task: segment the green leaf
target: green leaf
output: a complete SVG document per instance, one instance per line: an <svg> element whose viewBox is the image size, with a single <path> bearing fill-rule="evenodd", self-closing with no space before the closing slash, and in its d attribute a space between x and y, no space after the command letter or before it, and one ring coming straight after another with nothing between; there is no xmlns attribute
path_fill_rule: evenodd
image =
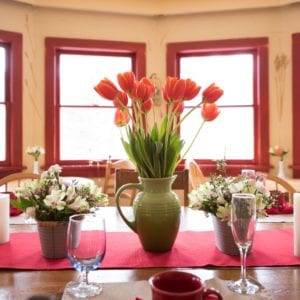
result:
<svg viewBox="0 0 300 300"><path fill-rule="evenodd" d="M151 133L151 137L153 141L158 141L159 139L159 133L158 128L156 123L155 123L152 129Z"/></svg>
<svg viewBox="0 0 300 300"><path fill-rule="evenodd" d="M163 141L165 137L168 123L168 121L167 117L165 117L161 125L160 131L159 132L159 136L158 140L159 140Z"/></svg>
<svg viewBox="0 0 300 300"><path fill-rule="evenodd" d="M176 131L170 131L170 125L166 116L161 124L159 129L157 123L154 123L151 131L146 134L142 128L133 129L129 128L127 130L127 134L128 142L122 137L122 143L129 158L136 167L138 172L141 177L150 178L156 178L169 177L173 175L177 165L180 154L184 144L179 135Z"/></svg>
<svg viewBox="0 0 300 300"><path fill-rule="evenodd" d="M27 211L25 210L29 207L34 207L36 205L36 201L34 199L30 198L29 199L19 198L18 200L14 200L10 201L11 205L18 209L22 211Z"/></svg>

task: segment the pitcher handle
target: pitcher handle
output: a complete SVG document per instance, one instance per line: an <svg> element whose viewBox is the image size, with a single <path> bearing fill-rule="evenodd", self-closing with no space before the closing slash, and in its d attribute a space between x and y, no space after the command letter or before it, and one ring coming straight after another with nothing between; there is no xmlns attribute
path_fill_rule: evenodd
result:
<svg viewBox="0 0 300 300"><path fill-rule="evenodd" d="M137 189L141 191L143 191L143 187L141 183L129 183L122 186L117 190L115 198L118 212L119 212L121 217L128 226L129 227L135 232L137 232L136 225L136 220L134 219L133 221L129 221L123 213L121 208L120 205L120 197L123 191L127 189Z"/></svg>

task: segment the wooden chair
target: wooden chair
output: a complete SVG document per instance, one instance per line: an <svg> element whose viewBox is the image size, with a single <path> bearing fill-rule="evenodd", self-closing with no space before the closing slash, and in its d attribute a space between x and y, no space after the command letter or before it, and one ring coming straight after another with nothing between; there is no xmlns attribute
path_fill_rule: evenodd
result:
<svg viewBox="0 0 300 300"><path fill-rule="evenodd" d="M266 176L266 185L269 190L274 190L285 191L289 193L289 201L290 205L293 205L293 195L296 191L296 189L286 181L283 179L274 175L268 174Z"/></svg>
<svg viewBox="0 0 300 300"><path fill-rule="evenodd" d="M40 175L31 173L14 173L9 175L8 175L0 179L0 192L13 192L16 188L20 186L21 182L27 181L31 181L35 179L39 179L40 177Z"/></svg>
<svg viewBox="0 0 300 300"><path fill-rule="evenodd" d="M180 171L174 171L177 176L172 186L173 191L174 190L182 190L183 192L183 202L184 206L188 206L189 202L188 196L189 190L189 170L185 169ZM116 178L115 191L116 191L123 185L127 183L138 183L139 181L137 172L133 170L117 169L116 172Z"/></svg>
<svg viewBox="0 0 300 300"><path fill-rule="evenodd" d="M115 180L115 194L120 187L125 184L130 183L137 183L139 182L137 173L135 170L125 169L116 169ZM132 205L134 199L138 191L139 190L133 189L131 190L127 190L122 193L122 197L126 197L129 202L127 200L127 205ZM123 199L121 203L124 203Z"/></svg>
<svg viewBox="0 0 300 300"><path fill-rule="evenodd" d="M102 192L107 194L110 197L114 197L115 193L116 171L118 169L135 170L134 166L130 161L125 159L112 162L110 158L109 158L106 165L105 171L105 175L103 179L102 186ZM131 195L127 194L126 195L127 198L131 198Z"/></svg>
<svg viewBox="0 0 300 300"><path fill-rule="evenodd" d="M206 180L206 179L198 164L197 164L195 160L191 159L190 160L186 160L185 164L185 168L189 170L189 189L190 191L199 187L199 185L204 183Z"/></svg>

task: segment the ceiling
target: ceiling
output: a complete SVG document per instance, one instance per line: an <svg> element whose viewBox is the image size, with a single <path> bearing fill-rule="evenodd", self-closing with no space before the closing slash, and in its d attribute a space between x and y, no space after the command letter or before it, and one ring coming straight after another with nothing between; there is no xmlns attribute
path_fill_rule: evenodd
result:
<svg viewBox="0 0 300 300"><path fill-rule="evenodd" d="M257 9L276 7L282 7L294 4L300 2L300 0L7 0L9 1L21 3L30 5L34 7L53 8L75 10L100 12L136 15L145 16L164 16L188 14L214 12L234 10Z"/></svg>

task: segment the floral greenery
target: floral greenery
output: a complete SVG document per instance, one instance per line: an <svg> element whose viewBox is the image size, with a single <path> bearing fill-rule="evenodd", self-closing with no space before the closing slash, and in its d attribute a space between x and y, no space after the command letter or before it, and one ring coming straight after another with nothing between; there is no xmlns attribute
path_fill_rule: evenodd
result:
<svg viewBox="0 0 300 300"><path fill-rule="evenodd" d="M44 148L38 146L35 146L31 147L27 147L26 152L26 154L33 156L35 161L37 161L40 155L45 153L45 152Z"/></svg>
<svg viewBox="0 0 300 300"><path fill-rule="evenodd" d="M96 92L102 97L113 102L116 107L115 118L115 124L120 128L122 144L129 158L135 166L140 176L144 178L160 178L172 176L177 166L187 153L198 135L205 122L214 120L219 115L219 110L215 103L222 95L223 91L214 84L212 84L203 91L199 104L192 108L183 117L181 114L184 110L184 101L189 101L197 96L201 88L193 81L189 79L179 79L175 77L168 77L163 88L163 97L165 101L167 113L159 126L154 112L152 98L155 91L155 87L153 83L149 78L145 77L140 80L136 80L133 72L118 73L118 82L122 91L117 88L112 81L106 78L100 81L95 87ZM180 126L192 111L197 108L201 108L202 121L197 130L195 130L194 137L190 145L186 147L183 154L184 140L180 137L179 130ZM132 99L132 107L128 107L128 98ZM121 128L124 128L123 133Z"/></svg>
<svg viewBox="0 0 300 300"><path fill-rule="evenodd" d="M207 214L212 214L224 221L228 221L230 219L231 203L231 198L233 193L250 193L255 195L257 212L258 217L263 217L267 216L266 208L270 207L273 201L269 193L264 184L264 176L256 174L252 176L245 176L241 175L236 177L226 176L226 170L224 173L214 174L211 175L210 181L206 182L193 191L189 194L190 206L191 208L204 211Z"/></svg>
<svg viewBox="0 0 300 300"><path fill-rule="evenodd" d="M270 147L269 152L270 155L272 156L276 156L280 157L280 160L283 161L284 157L288 152L287 150L277 145L273 146L275 147Z"/></svg>
<svg viewBox="0 0 300 300"><path fill-rule="evenodd" d="M19 188L16 189L15 194L17 196L17 200L12 201L11 204L15 207L26 212L29 216L41 221L68 221L70 216L77 213L86 213L91 211L91 209L106 205L108 204L108 199L106 194L101 193L101 189L95 185L83 185L74 180L70 183L64 182L64 179L59 176L61 169L59 165L53 165L46 171L41 174L41 178L28 182L22 182Z"/></svg>

